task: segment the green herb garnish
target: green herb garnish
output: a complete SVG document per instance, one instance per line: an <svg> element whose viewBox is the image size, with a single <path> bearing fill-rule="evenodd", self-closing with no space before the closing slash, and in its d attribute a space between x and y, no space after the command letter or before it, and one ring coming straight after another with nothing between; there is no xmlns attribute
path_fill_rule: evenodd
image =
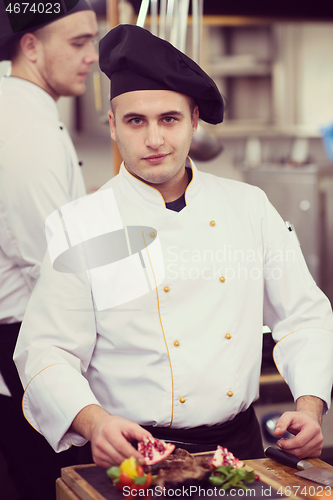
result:
<svg viewBox="0 0 333 500"><path fill-rule="evenodd" d="M247 471L245 467L240 469L234 468L231 464L226 466L219 466L214 469L211 474L209 478L210 483L214 486L219 487L224 490L226 490L232 487L238 487L245 490L249 489L243 484L243 480L248 483L252 483L255 479L255 475L254 471Z"/></svg>

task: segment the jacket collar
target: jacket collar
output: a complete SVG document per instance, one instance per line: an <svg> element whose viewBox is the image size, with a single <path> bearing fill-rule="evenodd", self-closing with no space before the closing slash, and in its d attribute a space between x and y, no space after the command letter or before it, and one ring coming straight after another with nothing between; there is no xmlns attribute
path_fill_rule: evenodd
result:
<svg viewBox="0 0 333 500"><path fill-rule="evenodd" d="M162 209L166 208L164 200L160 192L155 188L147 184L143 181L135 177L127 170L126 166L122 163L119 173L120 177L124 180L129 195L133 196L139 203L143 197L146 202ZM200 173L192 160L187 156L186 163L186 167L190 167L192 170L192 179L186 188L185 195L186 205L191 204L200 191L200 180L199 182Z"/></svg>
<svg viewBox="0 0 333 500"><path fill-rule="evenodd" d="M21 78L9 76L10 77L4 76L0 83L0 92L5 91L12 92L15 96L15 100L21 101L25 106L28 104L30 108L34 108L34 113L38 111L48 116L59 121L59 113L57 105L55 101L47 92L37 85L31 82Z"/></svg>

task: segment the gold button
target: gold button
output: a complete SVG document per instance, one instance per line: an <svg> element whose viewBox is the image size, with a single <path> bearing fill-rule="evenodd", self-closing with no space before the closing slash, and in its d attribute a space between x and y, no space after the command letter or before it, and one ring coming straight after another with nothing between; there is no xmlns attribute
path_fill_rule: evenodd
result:
<svg viewBox="0 0 333 500"><path fill-rule="evenodd" d="M151 238L155 238L156 235L155 232L151 232L150 235Z"/></svg>
<svg viewBox="0 0 333 500"><path fill-rule="evenodd" d="M219 279L220 282L225 282L225 277L223 276L222 275Z"/></svg>
<svg viewBox="0 0 333 500"><path fill-rule="evenodd" d="M211 222L210 220L210 224L212 227L216 225L216 223L213 219Z"/></svg>
<svg viewBox="0 0 333 500"><path fill-rule="evenodd" d="M228 398L229 397L232 397L233 395L233 391L229 390L227 393Z"/></svg>
<svg viewBox="0 0 333 500"><path fill-rule="evenodd" d="M230 333L227 333L225 336L225 338L229 340L230 338L231 340L231 336L232 337Z"/></svg>
<svg viewBox="0 0 333 500"><path fill-rule="evenodd" d="M178 347L180 344L181 343L177 340L175 341L174 342L174 346Z"/></svg>
<svg viewBox="0 0 333 500"><path fill-rule="evenodd" d="M165 292L169 292L170 290L169 286L165 286L164 289Z"/></svg>
<svg viewBox="0 0 333 500"><path fill-rule="evenodd" d="M183 395L182 397L179 398L179 400L181 403L185 403L186 399Z"/></svg>

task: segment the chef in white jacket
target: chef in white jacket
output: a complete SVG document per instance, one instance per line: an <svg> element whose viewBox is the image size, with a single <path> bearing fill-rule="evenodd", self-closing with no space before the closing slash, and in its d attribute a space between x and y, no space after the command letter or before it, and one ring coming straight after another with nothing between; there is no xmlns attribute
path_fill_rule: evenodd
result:
<svg viewBox="0 0 333 500"><path fill-rule="evenodd" d="M85 91L85 81L93 63L97 62L98 56L93 43L97 30L96 17L88 1L80 0L72 10L58 12L61 3L48 3L48 13L41 14L45 4L4 2L0 0L0 60L11 60L11 74L2 78L0 84L0 339L0 449L4 456L20 499L55 498L55 480L62 466L73 463L77 450L70 450L68 454L57 455L39 434L28 425L22 414L21 405L23 389L12 358L20 326L26 307L39 274L40 266L46 252L45 219L58 206L86 195L81 169L73 144L64 124L60 119L56 101L63 95L76 97Z"/></svg>
<svg viewBox="0 0 333 500"><path fill-rule="evenodd" d="M136 26L120 25L106 35L100 45L100 67L111 79L110 130L124 160L119 174L95 194L79 203L64 206L48 220L49 252L23 322L15 354L16 363L25 388L23 407L26 418L59 451L90 441L94 461L105 468L126 458L139 455L130 442L148 435L177 442L187 449L208 449L220 444L227 447L240 458L255 458L263 455L259 428L251 404L258 397L263 323L271 327L276 343L274 356L277 367L289 385L296 402L295 411L283 413L274 433L281 437L287 429L294 437L277 441L280 447L300 457L318 457L322 447L321 418L330 405L333 370L333 321L329 301L318 288L307 269L294 231L290 231L260 189L199 172L187 154L200 117L210 123L220 123L223 117L223 101L215 84L196 64L165 41Z"/></svg>

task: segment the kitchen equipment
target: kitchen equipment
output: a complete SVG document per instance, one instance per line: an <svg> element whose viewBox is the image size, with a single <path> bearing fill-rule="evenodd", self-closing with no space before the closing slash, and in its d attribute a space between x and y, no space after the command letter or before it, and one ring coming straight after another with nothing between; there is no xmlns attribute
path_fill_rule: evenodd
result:
<svg viewBox="0 0 333 500"><path fill-rule="evenodd" d="M210 134L204 129L199 120L197 131L195 135L192 139L189 155L194 160L203 162L212 160L218 156L223 150L223 146L219 138L215 137Z"/></svg>
<svg viewBox="0 0 333 500"><path fill-rule="evenodd" d="M189 155L196 161L208 161L212 160L222 152L223 147L220 141L217 137L214 137L205 130L199 120L197 132L192 139ZM192 58L198 65L200 61L200 50L202 35L204 0L192 0L192 23L193 27L192 38Z"/></svg>
<svg viewBox="0 0 333 500"><path fill-rule="evenodd" d="M142 2L140 8L140 9L137 20L137 26L143 27L145 22L145 21L149 6L149 1L151 0L142 0Z"/></svg>
<svg viewBox="0 0 333 500"><path fill-rule="evenodd" d="M293 475L300 477L319 483L323 485L333 487L333 474L320 468L313 466L311 463L304 460L299 460L299 458L295 456L285 452L277 448L271 447L267 447L265 450L265 456L290 467L296 468L300 470L300 472L297 472Z"/></svg>
<svg viewBox="0 0 333 500"><path fill-rule="evenodd" d="M245 157L246 163L249 167L257 167L261 165L262 161L261 146L260 139L257 137L249 137L246 143L245 153Z"/></svg>
<svg viewBox="0 0 333 500"><path fill-rule="evenodd" d="M161 0L158 18L158 7L157 0L142 0L139 13L136 24L137 26L144 27L148 11L150 4L150 31L155 35L168 41L182 52L185 52L185 48L187 31L187 27L189 4L190 0ZM198 0L191 0L194 2L198 2Z"/></svg>
<svg viewBox="0 0 333 500"><path fill-rule="evenodd" d="M275 430L276 424L280 417L281 417L281 413L270 413L266 415L261 419L261 428L264 435L264 436L268 442L275 444L280 438L280 437L275 436L274 432ZM286 432L282 437L284 438L288 438L293 437L289 432Z"/></svg>
<svg viewBox="0 0 333 500"><path fill-rule="evenodd" d="M290 221L294 226L309 270L318 285L323 289L323 270L327 275L328 269L328 263L323 259L322 230L322 210L324 206L320 190L321 172L315 164L296 168L279 164L268 164L262 163L258 168L247 167L244 171L244 178L245 182L259 187L265 192L268 198L284 220Z"/></svg>

